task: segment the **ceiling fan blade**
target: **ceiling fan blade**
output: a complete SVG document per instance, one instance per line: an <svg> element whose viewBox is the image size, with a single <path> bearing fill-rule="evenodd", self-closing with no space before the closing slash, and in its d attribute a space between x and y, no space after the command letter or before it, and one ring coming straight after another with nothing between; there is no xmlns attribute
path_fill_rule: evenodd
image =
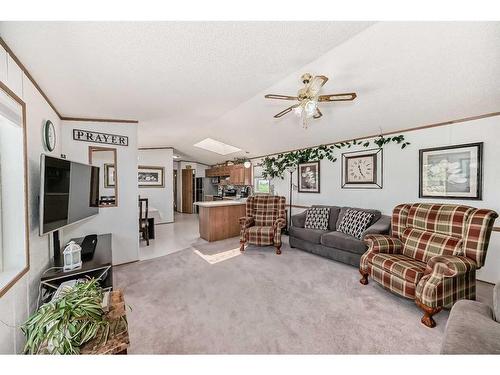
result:
<svg viewBox="0 0 500 375"><path fill-rule="evenodd" d="M311 98L312 97L316 96L323 85L328 81L328 77L321 75L319 76L315 76L308 85L307 88L308 94Z"/></svg>
<svg viewBox="0 0 500 375"><path fill-rule="evenodd" d="M294 105L289 107L275 115L274 114L274 118L279 118L290 112L295 108L299 106L301 104L296 104Z"/></svg>
<svg viewBox="0 0 500 375"><path fill-rule="evenodd" d="M282 95L274 94L268 94L264 96L266 97L264 98L272 99L289 100L297 100L299 99L295 96Z"/></svg>
<svg viewBox="0 0 500 375"><path fill-rule="evenodd" d="M313 118L315 119L319 119L318 118L322 117L322 113L318 107L316 107L316 112L314 116L313 114Z"/></svg>
<svg viewBox="0 0 500 375"><path fill-rule="evenodd" d="M318 98L318 102L323 102L342 101L350 101L354 100L357 96L356 93L344 93L340 94L320 95Z"/></svg>

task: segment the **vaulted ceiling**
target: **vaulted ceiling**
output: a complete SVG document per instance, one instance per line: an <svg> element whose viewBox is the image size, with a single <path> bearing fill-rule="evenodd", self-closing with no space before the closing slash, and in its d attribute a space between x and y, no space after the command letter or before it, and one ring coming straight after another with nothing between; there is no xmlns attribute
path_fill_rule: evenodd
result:
<svg viewBox="0 0 500 375"><path fill-rule="evenodd" d="M61 113L67 116L139 119L139 145L144 146L172 146L186 158L211 163L242 155L254 156L360 136L486 113L500 110L500 23L460 22L419 23L414 22L200 22L1 22L0 33ZM291 113L278 121L272 117L290 103L263 99L265 93L288 94L294 95L301 84L299 78L303 72L326 75L330 78L321 93L356 92L359 96L353 103L321 103L322 118L312 122L308 130L303 129L298 119ZM225 142L249 152L221 156L192 146L207 136Z"/></svg>

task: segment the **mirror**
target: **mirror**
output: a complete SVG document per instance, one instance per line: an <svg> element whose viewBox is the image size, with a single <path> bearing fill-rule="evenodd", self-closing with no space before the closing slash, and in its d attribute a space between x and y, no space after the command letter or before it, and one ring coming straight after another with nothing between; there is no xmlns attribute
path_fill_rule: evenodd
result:
<svg viewBox="0 0 500 375"><path fill-rule="evenodd" d="M99 207L118 207L118 189L117 170L116 149L114 148L89 146L89 164L99 167Z"/></svg>
<svg viewBox="0 0 500 375"><path fill-rule="evenodd" d="M29 254L27 200L27 165L26 142L25 103L0 81L0 297L6 293L29 269Z"/></svg>

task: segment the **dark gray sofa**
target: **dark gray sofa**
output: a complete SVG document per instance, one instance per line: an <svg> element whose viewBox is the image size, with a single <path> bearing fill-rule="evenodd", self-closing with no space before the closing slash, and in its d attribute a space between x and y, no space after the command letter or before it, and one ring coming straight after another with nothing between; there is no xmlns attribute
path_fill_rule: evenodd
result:
<svg viewBox="0 0 500 375"><path fill-rule="evenodd" d="M495 287L493 293L493 309L481 302L469 300L461 300L455 303L450 312L441 349L441 354L500 354L500 282Z"/></svg>
<svg viewBox="0 0 500 375"><path fill-rule="evenodd" d="M358 267L361 256L367 250L367 246L363 241L364 236L368 234L385 234L389 233L391 217L382 215L379 210L355 208L352 209L369 212L374 214L371 224L363 233L361 240L337 231L336 230L342 219L347 209L352 207L345 207L316 205L312 207L330 207L329 227L327 231L312 229L305 229L306 211L292 216L292 224L289 229L289 242L291 247L295 247L318 255Z"/></svg>

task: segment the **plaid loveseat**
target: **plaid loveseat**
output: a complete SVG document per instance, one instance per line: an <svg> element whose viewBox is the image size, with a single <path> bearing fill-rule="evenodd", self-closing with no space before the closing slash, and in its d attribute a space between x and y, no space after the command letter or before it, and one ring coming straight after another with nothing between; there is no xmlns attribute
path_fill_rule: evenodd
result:
<svg viewBox="0 0 500 375"><path fill-rule="evenodd" d="M494 221L499 216L494 211L459 205L431 204L402 204L395 207L391 221L392 236L370 235L364 237L369 249L362 255L360 265L361 283L367 285L369 276L389 290L407 298L414 299L416 303L424 312L422 323L430 327L436 326L432 316L437 313L444 307L451 307L458 299L475 299L475 271L483 266Z"/></svg>
<svg viewBox="0 0 500 375"><path fill-rule="evenodd" d="M239 219L241 228L240 235L240 250L244 252L244 247L247 242L253 244L260 246L267 245L273 245L276 249L276 254L281 254L281 230L286 226L285 209L285 198L278 196L252 196L247 199L246 206L246 216Z"/></svg>

